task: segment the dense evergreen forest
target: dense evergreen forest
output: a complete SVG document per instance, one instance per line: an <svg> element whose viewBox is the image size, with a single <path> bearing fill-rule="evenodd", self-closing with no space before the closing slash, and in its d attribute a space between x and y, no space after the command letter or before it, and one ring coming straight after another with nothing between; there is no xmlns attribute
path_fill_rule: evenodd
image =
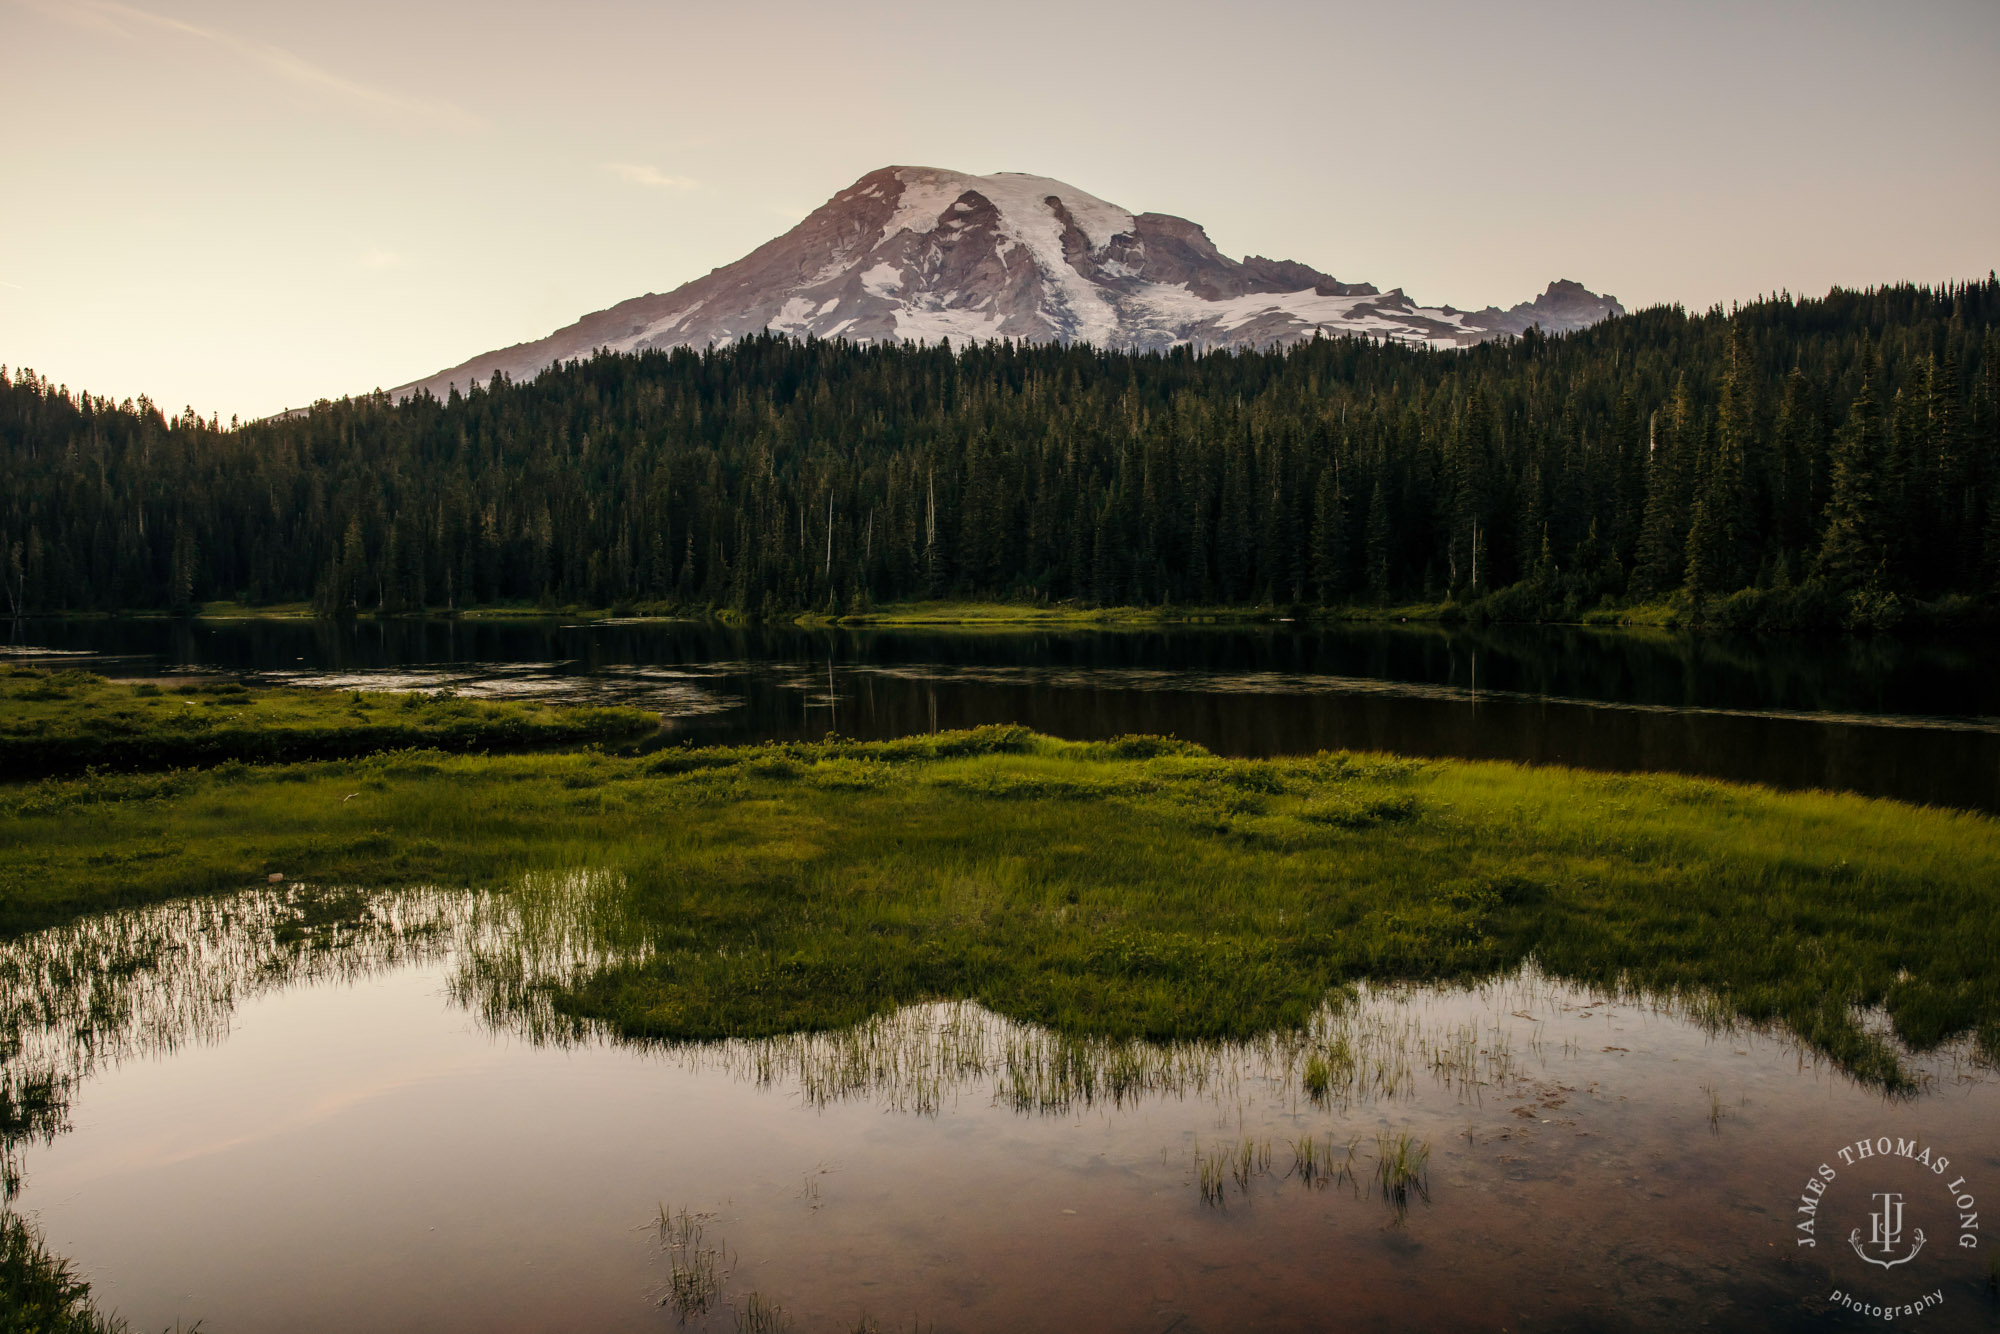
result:
<svg viewBox="0 0 2000 1334"><path fill-rule="evenodd" d="M1730 312L1653 308L1582 332L1438 352L1357 339L1321 340L1282 351L1129 355L1053 345L861 347L763 337L721 350L598 356L519 382L394 404L378 393L240 427L76 393L0 367L0 552L10 613L305 600L330 613L459 608L502 601L732 608L769 615L941 596L1142 604L1346 604L1449 599L1501 616L1567 616L1610 601L1680 598L1692 612L1758 625L1889 624L1911 606L1993 607L2000 577L2000 281L1766 299Z"/></svg>

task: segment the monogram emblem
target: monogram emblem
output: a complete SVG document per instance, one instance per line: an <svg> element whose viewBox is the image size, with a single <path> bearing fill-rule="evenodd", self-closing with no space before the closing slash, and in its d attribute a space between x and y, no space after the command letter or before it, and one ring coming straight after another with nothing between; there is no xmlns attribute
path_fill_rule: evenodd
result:
<svg viewBox="0 0 2000 1334"><path fill-rule="evenodd" d="M1902 1240L1904 1228L1903 1220L1904 1202L1901 1192L1877 1192L1873 1197L1879 1205L1869 1216L1871 1224L1869 1240L1864 1247L1858 1226L1851 1232L1849 1241L1856 1254L1867 1263L1889 1269L1908 1262L1921 1250L1925 1242L1925 1236L1921 1228L1914 1230L1914 1242L1907 1253L1890 1259ZM1877 1250L1881 1255L1869 1254L1870 1250Z"/></svg>

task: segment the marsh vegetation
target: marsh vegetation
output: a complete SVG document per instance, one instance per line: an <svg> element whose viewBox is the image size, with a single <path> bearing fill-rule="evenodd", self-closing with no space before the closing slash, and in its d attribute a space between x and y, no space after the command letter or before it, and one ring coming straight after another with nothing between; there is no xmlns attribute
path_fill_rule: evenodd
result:
<svg viewBox="0 0 2000 1334"><path fill-rule="evenodd" d="M156 771L236 762L263 763L332 758L414 747L448 751L495 751L630 740L656 729L657 719L630 708L568 708L537 702L457 699L449 691L393 694L247 687L234 680L213 678L172 682L114 682L88 671L0 665L0 771L14 781L95 771Z"/></svg>
<svg viewBox="0 0 2000 1334"><path fill-rule="evenodd" d="M1766 1032L1854 1086L1899 1099L1990 1064L2000 1043L2000 1001L1985 945L1995 936L2000 849L1991 818L1820 793L1781 793L1694 780L1331 753L1276 760L1225 759L1171 738L1063 743L1014 726L888 740L466 756L416 749L313 762L49 778L0 790L0 1074L9 1197L68 1131L80 1088L137 1055L174 1053L221 1040L241 1007L322 983L425 968L482 1029L587 1053L610 1044L831 1117L854 1104L933 1121L979 1109L1039 1121L1193 1115L1160 1152L1180 1199L1200 1215L1279 1214L1314 1199L1346 1201L1387 1228L1419 1228L1438 1199L1441 1156L1461 1178L1481 1146L1573 1123L1572 1100L1606 1101L1568 1067L1622 1061L1624 1042L1589 1050L1577 987L1733 1045ZM679 1190L658 1202L654 1301L698 1328L786 1328L798 1300L732 1249L747 1225L719 1191ZM1672 1101L1719 1151L1757 1114L1738 1084L1706 1069L1679 1079ZM846 1187L820 1156L786 1172L786 1197L803 1216L841 1216ZM87 1297L32 1231L20 1230L17 1260L87 1315ZM1473 1008L1439 1013L1437 987L1472 987Z"/></svg>
<svg viewBox="0 0 2000 1334"><path fill-rule="evenodd" d="M1816 1047L1886 1088L1905 1081L1888 1034L1919 1050L1966 1032L1991 1048L2000 1037L2000 987L1987 952L2000 918L2000 846L1989 818L1823 794L1783 794L1696 781L1335 755L1234 762L1168 739L1065 744L1012 727L894 741L672 750L637 759L594 753L474 758L410 752L319 764L91 778L10 789L0 817L0 925L17 931L97 908L233 889L274 874L323 884L516 886L526 872L593 868L588 904L552 904L551 922L591 914L611 955L565 979L526 981L553 1022L604 1023L629 1036L711 1039L843 1028L915 1002L965 999L1069 1037L1160 1040L1238 1038L1301 1027L1333 988L1354 980L1481 978L1533 961L1559 978L1694 997L1748 1021L1780 1020Z"/></svg>

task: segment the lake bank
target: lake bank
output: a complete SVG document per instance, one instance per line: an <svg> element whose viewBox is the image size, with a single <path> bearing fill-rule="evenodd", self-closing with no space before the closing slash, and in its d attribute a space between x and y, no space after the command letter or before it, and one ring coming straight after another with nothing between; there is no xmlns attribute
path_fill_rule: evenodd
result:
<svg viewBox="0 0 2000 1334"><path fill-rule="evenodd" d="M1565 600L1531 580L1460 599L1336 603L1272 602L1215 604L1096 605L1075 602L939 600L867 604L842 609L754 611L702 602L642 601L610 605L522 602L354 611L334 618L304 602L258 604L221 600L180 610L136 608L117 612L48 612L27 619L338 620L411 620L619 622L690 620L730 625L779 625L901 628L1092 629L1173 625L1407 623L1658 629L1725 636L1747 634L1783 637L1955 636L1984 641L2000 632L2000 614L1990 600L1953 595L1927 600L1878 591L1843 593L1818 585L1745 588L1726 595L1606 598L1586 605Z"/></svg>

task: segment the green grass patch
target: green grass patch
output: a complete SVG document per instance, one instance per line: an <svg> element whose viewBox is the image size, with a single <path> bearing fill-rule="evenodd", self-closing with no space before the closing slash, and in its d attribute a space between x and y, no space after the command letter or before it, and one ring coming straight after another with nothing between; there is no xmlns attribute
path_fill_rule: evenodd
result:
<svg viewBox="0 0 2000 1334"><path fill-rule="evenodd" d="M203 603L194 610L194 618L203 620L285 619L289 620L314 618L315 614L311 602L268 603L255 605L235 600L219 599Z"/></svg>
<svg viewBox="0 0 2000 1334"><path fill-rule="evenodd" d="M1271 606L1213 607L1087 607L1069 604L934 601L891 604L834 618L808 615L797 618L801 624L836 624L859 627L1006 628L1076 628L1267 621L1284 614Z"/></svg>
<svg viewBox="0 0 2000 1334"><path fill-rule="evenodd" d="M31 779L101 770L137 771L209 766L235 761L265 763L337 758L420 746L446 751L509 750L633 739L658 728L657 717L631 708L582 708L528 701L476 701L443 694L337 692L324 690L250 688L228 681L193 681L177 685L113 682L84 671L0 667L0 771L13 779Z"/></svg>
<svg viewBox="0 0 2000 1334"><path fill-rule="evenodd" d="M1246 1036L1301 1023L1331 988L1359 978L1476 980L1533 961L1560 978L1702 996L1729 1015L1782 1023L1862 1077L1893 1086L1902 1080L1894 1052L1861 1021L1874 1008L1919 1049L1970 1031L2000 1052L2000 977L1990 947L2000 935L2000 839L1991 818L1839 795L1786 793L1693 780L1339 754L1233 762L1173 740L1063 743L1011 727L895 740L684 750L635 759L590 752L486 758L407 752L329 763L45 782L0 791L0 931L19 932L90 910L248 885L274 872L323 884L512 886L525 872L595 868L618 899L606 911L646 941L645 961L590 977L555 998L558 1010L636 1035L702 1039L838 1027L913 1001L963 997L1064 1033L1174 1040Z"/></svg>

